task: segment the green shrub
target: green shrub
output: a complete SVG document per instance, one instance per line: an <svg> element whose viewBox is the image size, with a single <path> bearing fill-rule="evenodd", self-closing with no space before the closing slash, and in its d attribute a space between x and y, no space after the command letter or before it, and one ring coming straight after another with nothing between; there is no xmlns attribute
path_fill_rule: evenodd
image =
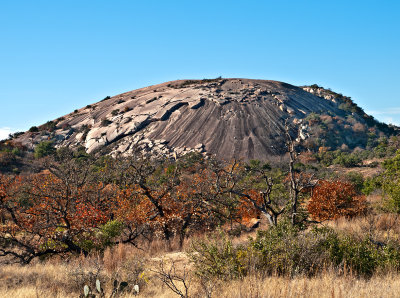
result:
<svg viewBox="0 0 400 298"><path fill-rule="evenodd" d="M24 132L14 132L16 133L9 134L9 138L12 139L16 138L24 134Z"/></svg>
<svg viewBox="0 0 400 298"><path fill-rule="evenodd" d="M32 126L29 130L29 132L38 132L39 130L37 126Z"/></svg>
<svg viewBox="0 0 400 298"><path fill-rule="evenodd" d="M293 227L287 222L282 222L282 223L266 231L261 231L257 233L257 237L251 241L250 246L254 253L255 258L254 262L255 270L263 272L267 274L290 275L297 273L304 273L311 267L309 265L311 260L306 260L306 256L302 252L309 252L309 249L305 249L306 242L296 240L303 240L303 239L298 238L299 230Z"/></svg>
<svg viewBox="0 0 400 298"><path fill-rule="evenodd" d="M382 188L382 182L381 177L377 176L375 177L370 177L366 178L363 184L362 191L365 195L369 195L373 193L374 191Z"/></svg>
<svg viewBox="0 0 400 298"><path fill-rule="evenodd" d="M338 164L345 167L356 167L360 165L362 161L360 157L353 153L351 154L345 153L343 152L333 160L334 165L335 164Z"/></svg>
<svg viewBox="0 0 400 298"><path fill-rule="evenodd" d="M355 167L360 165L362 161L362 155L360 154L350 153L344 152L340 150L337 150L333 151L326 151L320 152L316 154L316 158L325 166L329 166L333 164L337 164L346 167Z"/></svg>
<svg viewBox="0 0 400 298"><path fill-rule="evenodd" d="M381 177L382 184L382 188L387 198L387 203L388 207L394 211L400 214L400 151L398 151L394 157L386 160L383 163L383 167L385 170Z"/></svg>
<svg viewBox="0 0 400 298"><path fill-rule="evenodd" d="M203 278L213 278L228 279L242 277L250 272L268 275L279 275L291 277L297 275L313 276L331 267L339 273L348 270L358 276L369 277L379 270L386 270L390 268L396 270L400 269L400 248L398 243L390 242L383 244L377 244L368 237L361 238L348 234L341 234L329 228L315 228L311 230L300 230L283 220L280 224L265 231L259 231L255 239L251 239L247 246L234 246L229 238L224 234L216 235L211 239L195 242L192 246L191 259L194 263L196 274Z"/></svg>
<svg viewBox="0 0 400 298"><path fill-rule="evenodd" d="M45 141L40 143L35 147L34 152L34 157L36 158L40 158L54 154L56 151L56 150L53 145L53 142L49 141Z"/></svg>
<svg viewBox="0 0 400 298"><path fill-rule="evenodd" d="M224 232L220 231L205 240L201 240L192 242L189 255L194 265L196 275L202 278L208 279L211 278L216 277L224 280L239 277L246 275L248 267L246 263L248 258L246 249L239 247L234 247L234 246L230 238Z"/></svg>
<svg viewBox="0 0 400 298"><path fill-rule="evenodd" d="M348 174L347 172L346 178L355 188L358 193L362 192L362 191L364 184L364 179L363 175L357 172L349 172Z"/></svg>
<svg viewBox="0 0 400 298"><path fill-rule="evenodd" d="M324 151L322 152L318 152L320 153L316 154L316 158L320 161L321 164L325 166L329 166L332 165L333 161L335 157L335 156L334 152L330 151Z"/></svg>
<svg viewBox="0 0 400 298"><path fill-rule="evenodd" d="M334 267L341 269L346 266L358 275L367 277L372 275L376 270L379 265L379 256L380 252L375 245L367 238L361 239L361 240L349 235L340 236L336 232L331 231L326 239L321 243L321 247L325 249L328 252L329 260Z"/></svg>
<svg viewBox="0 0 400 298"><path fill-rule="evenodd" d="M50 132L55 130L56 128L56 123L53 121L49 121L47 122L39 128L41 128L43 130L50 131Z"/></svg>
<svg viewBox="0 0 400 298"><path fill-rule="evenodd" d="M120 236L124 228L123 223L117 220L111 220L113 221L109 221L103 225L99 228L100 232L100 236L102 245L102 248L112 245L112 240L117 237Z"/></svg>
<svg viewBox="0 0 400 298"><path fill-rule="evenodd" d="M18 156L22 155L22 154L21 150L17 147L13 148L11 152L12 152L13 155Z"/></svg>

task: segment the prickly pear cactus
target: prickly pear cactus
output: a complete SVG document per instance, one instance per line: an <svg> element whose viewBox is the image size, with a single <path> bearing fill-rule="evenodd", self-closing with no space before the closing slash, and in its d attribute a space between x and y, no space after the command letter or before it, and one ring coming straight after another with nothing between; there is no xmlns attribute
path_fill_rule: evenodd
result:
<svg viewBox="0 0 400 298"><path fill-rule="evenodd" d="M84 288L84 296L85 298L89 297L90 291L90 289L88 285L85 285Z"/></svg>
<svg viewBox="0 0 400 298"><path fill-rule="evenodd" d="M103 292L101 287L101 283L100 283L99 279L96 279L96 289L98 293L102 293Z"/></svg>

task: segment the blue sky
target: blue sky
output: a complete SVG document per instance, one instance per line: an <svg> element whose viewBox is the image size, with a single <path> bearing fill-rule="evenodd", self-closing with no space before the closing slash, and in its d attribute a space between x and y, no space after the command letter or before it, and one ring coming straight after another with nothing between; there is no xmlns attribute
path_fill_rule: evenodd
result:
<svg viewBox="0 0 400 298"><path fill-rule="evenodd" d="M398 91L400 76L400 1L306 1L267 1L206 1L121 1L83 0L35 1L1 0L0 8L0 138L10 131L21 131L55 118L111 95L170 80L190 78L236 77L279 80L298 85L315 83L352 97L361 106L380 120L400 124L400 104Z"/></svg>

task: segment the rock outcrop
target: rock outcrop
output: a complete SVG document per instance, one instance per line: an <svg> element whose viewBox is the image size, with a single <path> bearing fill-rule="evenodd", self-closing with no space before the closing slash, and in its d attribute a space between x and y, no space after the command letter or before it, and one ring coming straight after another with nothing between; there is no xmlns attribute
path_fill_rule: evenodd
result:
<svg viewBox="0 0 400 298"><path fill-rule="evenodd" d="M136 90L111 97L52 121L54 128L48 131L43 130L39 133L26 133L18 138L25 144L36 143L49 139L54 140L57 146L84 146L88 153L105 149L112 154L128 154L137 146L147 151L157 152L161 154L182 154L193 151L215 155L219 158L267 159L272 156L282 155L285 151L284 125L285 119L301 126L301 139L307 138L307 124L302 124L302 120L312 112L320 113L329 111L334 114L338 112L338 104L333 96L321 96L321 92L314 88L298 87L275 81L243 79L214 79L216 80L173 81Z"/></svg>

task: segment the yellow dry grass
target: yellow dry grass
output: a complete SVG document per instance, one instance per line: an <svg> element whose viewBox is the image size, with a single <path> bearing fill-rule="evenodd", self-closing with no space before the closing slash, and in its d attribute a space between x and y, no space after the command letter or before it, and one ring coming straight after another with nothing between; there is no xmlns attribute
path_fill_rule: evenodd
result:
<svg viewBox="0 0 400 298"><path fill-rule="evenodd" d="M263 278L254 276L250 276L243 279L223 282L210 283L211 287L207 288L212 291L212 297L239 297L244 298L273 297L399 297L400 289L400 274L388 274L375 276L368 280L360 279L350 276L338 276L333 273L327 272L319 276L311 278L301 277L292 278L278 277L269 277ZM73 269L66 265L37 264L26 266L3 266L0 270L1 278L0 297L76 297L80 295L79 291L73 291L65 287L65 283L70 281L69 272ZM148 282L138 297L180 297L170 290L158 280L150 277ZM206 297L204 289L197 281L192 279L190 288L189 297ZM120 297L135 297L132 293Z"/></svg>
<svg viewBox="0 0 400 298"><path fill-rule="evenodd" d="M398 275L378 276L368 280L361 280L350 277L338 277L333 274L328 273L321 276L309 279L307 278L298 278L290 279L278 277L270 277L263 279L255 277L249 277L239 281L235 281L225 284L215 292L215 297L244 297L248 298L269 297L327 297L399 297L400 285L400 280Z"/></svg>

